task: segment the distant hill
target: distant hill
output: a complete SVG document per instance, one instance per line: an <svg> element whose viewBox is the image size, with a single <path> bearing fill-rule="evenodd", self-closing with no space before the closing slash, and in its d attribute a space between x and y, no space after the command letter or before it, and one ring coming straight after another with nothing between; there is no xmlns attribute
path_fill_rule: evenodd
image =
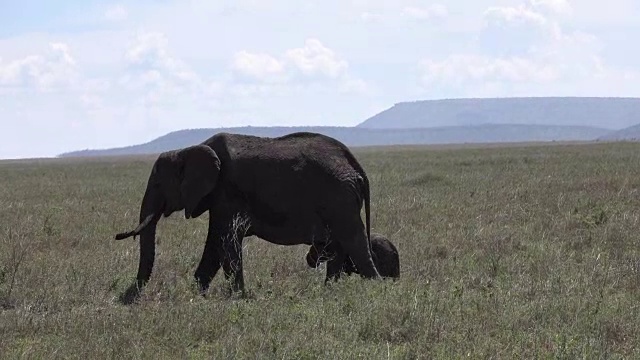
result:
<svg viewBox="0 0 640 360"><path fill-rule="evenodd" d="M610 132L598 138L598 140L605 141L636 141L640 140L640 124L632 126L616 131Z"/></svg>
<svg viewBox="0 0 640 360"><path fill-rule="evenodd" d="M529 98L490 98L430 100L399 103L371 117L355 127L245 127L183 130L170 133L147 143L120 148L99 150L91 149L61 154L62 157L143 154L153 154L199 143L218 132L225 132L274 137L297 131L319 132L336 138L350 146L473 143L615 140L640 139L640 121L640 98L556 97L533 97Z"/></svg>
<svg viewBox="0 0 640 360"><path fill-rule="evenodd" d="M583 126L518 125L490 124L472 126L450 126L430 128L395 129L372 129L357 127L245 127L183 130L170 133L147 143L127 147L99 150L85 150L71 152L59 155L63 157L86 157L143 154L153 154L168 150L180 148L202 142L216 133L223 132L272 137L280 136L293 132L303 131L316 132L331 136L350 146L399 145L469 143L526 142L551 141L586 141L595 139L612 131L607 129Z"/></svg>
<svg viewBox="0 0 640 360"><path fill-rule="evenodd" d="M526 98L451 99L408 102L399 103L361 123L356 127L373 129L390 128L423 128L445 126L465 126L485 124L508 124L554 125L604 127L615 129L620 129L640 123L640 98L557 97L532 97Z"/></svg>

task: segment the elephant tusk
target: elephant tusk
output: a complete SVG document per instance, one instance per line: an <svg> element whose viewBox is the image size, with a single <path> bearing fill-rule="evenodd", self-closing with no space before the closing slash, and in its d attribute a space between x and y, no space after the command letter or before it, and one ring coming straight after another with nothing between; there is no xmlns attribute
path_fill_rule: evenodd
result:
<svg viewBox="0 0 640 360"><path fill-rule="evenodd" d="M153 214L148 215L138 226L135 230L128 232L120 233L116 234L115 239L116 240L120 240L128 238L132 236L133 236L135 240L135 236L136 236L153 221L156 216L156 213L151 213Z"/></svg>
<svg viewBox="0 0 640 360"><path fill-rule="evenodd" d="M132 236L133 234L133 232L126 232L124 233L119 233L115 235L115 240L120 240L125 239Z"/></svg>

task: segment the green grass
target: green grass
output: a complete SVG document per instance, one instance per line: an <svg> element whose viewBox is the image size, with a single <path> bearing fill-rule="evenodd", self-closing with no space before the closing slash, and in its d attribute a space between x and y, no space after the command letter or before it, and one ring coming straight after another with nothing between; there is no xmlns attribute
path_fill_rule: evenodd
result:
<svg viewBox="0 0 640 360"><path fill-rule="evenodd" d="M640 144L594 144L576 145L443 149L417 147L355 150L372 182L372 230L388 235L400 250L401 280L372 283L353 276L328 287L323 286L325 268L308 269L304 259L306 246L277 246L252 237L244 241L245 279L251 295L246 299L224 294L222 273L216 277L208 298L197 297L192 274L201 256L207 229L207 214L196 220L185 220L181 213L160 221L158 229L158 254L152 280L138 305L124 306L117 299L135 277L138 258L138 242L113 240L114 234L136 225L138 207L154 157L131 160L0 162L0 358L290 358L295 359L330 358L637 358L640 354L639 326L640 252Z"/></svg>

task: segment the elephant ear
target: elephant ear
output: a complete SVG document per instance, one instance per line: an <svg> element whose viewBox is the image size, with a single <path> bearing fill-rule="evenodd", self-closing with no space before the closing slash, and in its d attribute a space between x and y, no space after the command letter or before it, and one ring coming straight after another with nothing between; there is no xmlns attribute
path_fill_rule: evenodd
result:
<svg viewBox="0 0 640 360"><path fill-rule="evenodd" d="M184 149L182 153L182 177L180 186L182 202L185 209L185 216L188 220L192 216L200 201L213 190L217 182L221 166L221 163L215 151L206 145L196 145Z"/></svg>

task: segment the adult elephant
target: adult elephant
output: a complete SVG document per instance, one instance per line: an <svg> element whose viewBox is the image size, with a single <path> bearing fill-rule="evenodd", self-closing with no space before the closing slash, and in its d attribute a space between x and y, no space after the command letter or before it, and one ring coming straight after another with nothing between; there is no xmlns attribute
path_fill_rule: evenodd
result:
<svg viewBox="0 0 640 360"><path fill-rule="evenodd" d="M201 291L205 291L222 264L226 278L233 277L233 290L244 290L241 243L244 237L254 235L272 243L283 245L316 244L323 246L330 242L336 248L336 255L327 265L327 279L337 277L346 256L350 256L364 278L381 278L372 260L370 245L370 195L368 179L365 172L349 149L336 139L317 133L299 132L273 138L224 133L217 134L197 145L160 154L153 166L141 204L138 227L133 231L116 235L116 240L140 235L140 256L136 282L127 292L137 294L149 280L154 263L156 225L162 215L166 217L177 211L183 210L186 218L196 218L209 210L209 227L203 254L194 275ZM360 216L363 201L365 206L366 228Z"/></svg>

